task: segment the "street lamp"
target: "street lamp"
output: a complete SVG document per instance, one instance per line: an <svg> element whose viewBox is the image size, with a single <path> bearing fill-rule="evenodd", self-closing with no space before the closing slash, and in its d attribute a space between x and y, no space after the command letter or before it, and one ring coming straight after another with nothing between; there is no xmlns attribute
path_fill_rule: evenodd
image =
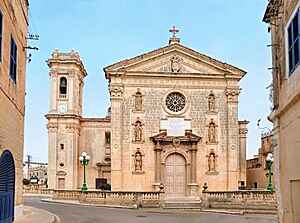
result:
<svg viewBox="0 0 300 223"><path fill-rule="evenodd" d="M269 184L267 189L271 191L273 191L272 178L272 172L271 168L274 161L274 159L272 153L268 153L267 157L266 158L267 163L267 167L269 171L268 175L269 177Z"/></svg>
<svg viewBox="0 0 300 223"><path fill-rule="evenodd" d="M83 164L84 170L84 181L83 183L82 190L86 190L88 189L86 185L86 164L87 166L90 159L90 156L86 154L88 153L84 152L83 152L81 156L80 155L79 160L81 164L82 166Z"/></svg>

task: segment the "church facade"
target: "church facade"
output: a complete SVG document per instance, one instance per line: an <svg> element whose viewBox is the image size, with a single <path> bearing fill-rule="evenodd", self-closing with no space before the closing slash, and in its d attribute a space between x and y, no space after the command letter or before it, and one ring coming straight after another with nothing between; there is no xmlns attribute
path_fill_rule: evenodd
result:
<svg viewBox="0 0 300 223"><path fill-rule="evenodd" d="M87 167L87 183L89 188L97 188L97 182L107 181L115 191L153 191L163 187L167 197L198 197L202 190L202 186L206 183L210 190L235 190L246 184L246 138L248 121L238 121L238 97L240 93L239 81L246 74L243 70L219 61L181 45L174 30L167 46L133 58L121 61L104 68L110 94L111 106L105 118L82 118L82 105L83 79L87 74L77 52L59 53L56 49L47 62L50 68L50 110L46 116L48 120L49 144L49 188L78 189L83 181L83 170L78 158L84 150L92 159Z"/></svg>

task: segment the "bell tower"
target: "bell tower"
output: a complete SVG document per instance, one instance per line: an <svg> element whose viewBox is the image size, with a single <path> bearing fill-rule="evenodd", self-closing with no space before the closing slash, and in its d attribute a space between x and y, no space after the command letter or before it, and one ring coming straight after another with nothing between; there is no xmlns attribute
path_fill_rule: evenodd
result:
<svg viewBox="0 0 300 223"><path fill-rule="evenodd" d="M69 53L59 53L57 49L55 49L51 57L47 62L50 69L50 107L49 114L64 114L82 116L82 107L83 79L87 74L78 53L73 50Z"/></svg>
<svg viewBox="0 0 300 223"><path fill-rule="evenodd" d="M48 184L50 189L73 189L78 187L77 183L78 165L78 149L80 126L80 120L82 116L82 101L84 78L87 74L78 53L73 50L69 53L61 53L55 48L51 58L46 61L50 69L49 75L50 77L50 106L49 111L46 117L48 121L47 127L48 131Z"/></svg>

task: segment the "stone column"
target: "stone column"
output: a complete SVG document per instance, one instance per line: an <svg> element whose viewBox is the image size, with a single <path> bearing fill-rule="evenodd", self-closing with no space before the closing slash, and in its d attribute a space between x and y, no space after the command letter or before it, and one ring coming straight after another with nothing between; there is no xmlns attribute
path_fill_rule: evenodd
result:
<svg viewBox="0 0 300 223"><path fill-rule="evenodd" d="M155 180L154 189L155 191L159 191L160 189L159 187L161 183L161 155L162 147L160 145L159 141L157 141L154 149L155 153Z"/></svg>
<svg viewBox="0 0 300 223"><path fill-rule="evenodd" d="M247 166L246 161L246 156L247 140L247 136L248 130L246 126L250 122L245 120L244 121L240 121L238 122L239 124L239 179L240 181L244 181L244 186L246 186L246 170Z"/></svg>
<svg viewBox="0 0 300 223"><path fill-rule="evenodd" d="M197 168L196 157L196 153L197 149L196 144L195 142L192 142L192 144L190 148L191 154L191 180L190 185L189 183L191 189L190 194L191 197L196 197L198 194L198 186L196 177L197 175L197 171L196 173Z"/></svg>
<svg viewBox="0 0 300 223"><path fill-rule="evenodd" d="M123 188L122 162L122 145L123 113L123 88L120 77L112 76L111 81L109 88L111 100L111 182L112 190L122 190Z"/></svg>

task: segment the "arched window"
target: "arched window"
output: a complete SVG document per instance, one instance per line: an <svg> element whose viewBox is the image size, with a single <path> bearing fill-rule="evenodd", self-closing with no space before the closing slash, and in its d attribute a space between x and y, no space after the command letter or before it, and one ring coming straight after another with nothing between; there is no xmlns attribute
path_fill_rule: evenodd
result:
<svg viewBox="0 0 300 223"><path fill-rule="evenodd" d="M67 78L65 77L61 77L60 79L60 83L59 87L60 91L60 94L67 94Z"/></svg>

